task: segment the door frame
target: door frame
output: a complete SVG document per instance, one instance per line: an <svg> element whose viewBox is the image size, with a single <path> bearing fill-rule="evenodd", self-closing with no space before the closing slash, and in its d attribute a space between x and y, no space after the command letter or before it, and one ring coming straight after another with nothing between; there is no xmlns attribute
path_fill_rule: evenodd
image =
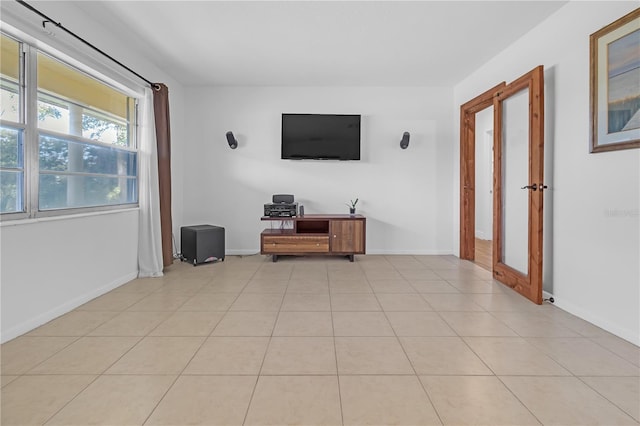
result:
<svg viewBox="0 0 640 426"><path fill-rule="evenodd" d="M495 96L507 85L504 81L465 103L460 108L460 259L475 261L475 140L475 114L493 105Z"/></svg>
<svg viewBox="0 0 640 426"><path fill-rule="evenodd" d="M537 304L542 304L543 193L544 183L543 177L544 167L544 66L538 66L509 84L503 82L461 105L460 126L460 258L473 261L475 257L475 114L492 105L494 109L494 137L493 208L493 263L492 272L494 279L513 289ZM531 186L536 185L540 190L529 190L528 205L528 270L526 275L510 267L502 262L502 232L501 228L502 214L502 165L501 161L502 125L502 101L511 95L525 89L529 89L529 173L527 185Z"/></svg>

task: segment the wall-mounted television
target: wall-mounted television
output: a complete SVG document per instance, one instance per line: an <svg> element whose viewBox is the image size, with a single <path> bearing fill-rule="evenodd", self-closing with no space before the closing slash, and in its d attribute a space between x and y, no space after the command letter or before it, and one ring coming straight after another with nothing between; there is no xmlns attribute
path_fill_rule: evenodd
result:
<svg viewBox="0 0 640 426"><path fill-rule="evenodd" d="M360 160L360 133L361 115L302 114L282 114L282 130L281 159L288 159Z"/></svg>

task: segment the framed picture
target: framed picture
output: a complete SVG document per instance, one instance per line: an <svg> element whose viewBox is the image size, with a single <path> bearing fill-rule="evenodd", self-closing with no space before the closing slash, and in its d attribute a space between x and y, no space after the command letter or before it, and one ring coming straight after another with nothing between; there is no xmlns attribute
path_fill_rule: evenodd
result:
<svg viewBox="0 0 640 426"><path fill-rule="evenodd" d="M590 96L591 124L591 153L634 148L640 148L640 9L637 9L594 33L590 37Z"/></svg>

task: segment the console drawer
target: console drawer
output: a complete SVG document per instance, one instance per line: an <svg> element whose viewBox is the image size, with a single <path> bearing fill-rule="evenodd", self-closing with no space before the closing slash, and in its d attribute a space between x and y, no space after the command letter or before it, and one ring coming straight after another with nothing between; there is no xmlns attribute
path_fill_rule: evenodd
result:
<svg viewBox="0 0 640 426"><path fill-rule="evenodd" d="M295 235L281 236L270 236L264 235L262 241L262 251L264 254L281 253L297 254L298 253L329 253L329 236L299 236Z"/></svg>

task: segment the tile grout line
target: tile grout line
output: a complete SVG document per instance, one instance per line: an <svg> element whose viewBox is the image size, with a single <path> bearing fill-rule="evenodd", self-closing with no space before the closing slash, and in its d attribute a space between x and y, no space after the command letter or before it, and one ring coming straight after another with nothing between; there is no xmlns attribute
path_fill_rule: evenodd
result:
<svg viewBox="0 0 640 426"><path fill-rule="evenodd" d="M444 425L442 418L428 392L424 385L420 379L418 374L413 363L412 362L400 340L400 338L388 317L386 311L382 309L382 305L380 305L382 312L390 326L394 334L395 338L412 370L414 374L409 376L415 377L428 400L441 425ZM374 295L379 304L380 304L376 291ZM393 265L394 269L398 269Z"/></svg>
<svg viewBox="0 0 640 426"><path fill-rule="evenodd" d="M544 424L526 404L514 393L512 389L507 386L501 378L484 360L467 342L464 337L481 337L479 336L463 336L457 335L460 339L469 349L494 375L488 377L494 377L507 389L522 406L542 425Z"/></svg>
<svg viewBox="0 0 640 426"><path fill-rule="evenodd" d="M139 337L137 342L135 343L127 350L120 356L110 364L100 373L96 374L94 379L85 387L72 398L68 401L58 410L47 419L43 424L45 424L55 417L57 415L73 401L83 392L87 389L100 378L104 375L105 372L121 359L135 347L137 346L144 337L134 336L132 337ZM64 373L66 374L59 374L68 376L73 374ZM112 337L120 337L118 336L109 336ZM82 337L87 337L86 335ZM131 337L130 335L126 337ZM100 336L97 337L100 338Z"/></svg>
<svg viewBox="0 0 640 426"><path fill-rule="evenodd" d="M635 421L640 423L640 414L638 419L635 418L635 416L628 412L613 401L612 401L596 389L583 380L583 377L610 378L608 377L615 378L620 378L633 377L631 376L575 376L575 378L597 394L617 408L622 412L627 415ZM636 375L635 379L640 380ZM568 376L563 376L566 377Z"/></svg>
<svg viewBox="0 0 640 426"><path fill-rule="evenodd" d="M44 425L51 420L57 415L73 401L83 392L99 379L102 375L103 374L97 374L99 375L95 375L94 379L92 380L85 386L81 389L68 401L64 404L56 411L49 416L42 424L43 425Z"/></svg>
<svg viewBox="0 0 640 426"><path fill-rule="evenodd" d="M333 312L334 314L333 307L331 288L331 280L329 276L329 271L327 267L327 276L329 291L330 312L332 328L332 336L336 369L336 374L338 389L339 404L341 420L341 425L345 426L344 425L344 411L342 401L341 389L340 380L340 374L338 362L337 348L336 343L335 326Z"/></svg>
<svg viewBox="0 0 640 426"><path fill-rule="evenodd" d="M287 281L287 285L284 293L280 302L280 307L278 311L274 322L272 327L270 336L263 355L261 364L256 377L255 383L248 402L242 422L242 425L245 425L247 420L250 409L254 398L258 383L260 379L265 360L273 339L273 334L277 325L280 313L284 300L291 276L292 272L290 272Z"/></svg>
<svg viewBox="0 0 640 426"><path fill-rule="evenodd" d="M504 320L497 316L502 311L496 310L489 310L480 304L483 312L489 313L491 317L511 330L515 332L515 336L469 336L463 337L453 328L454 335L459 339L463 341L466 346L487 368L492 374L490 375L478 375L470 374L462 375L458 374L454 375L432 374L425 374L424 376L440 377L445 376L480 377L490 377L492 375L498 379L502 386L506 387L516 400L525 407L532 416L538 421L540 421L524 402L518 398L514 391L506 385L505 381L511 377L532 378L539 378L541 379L553 377L566 378L575 377L581 385L594 392L594 396L597 395L613 407L631 419L638 421L630 414L611 400L603 395L594 387L585 382L585 379L589 377L588 375L582 376L578 376L566 367L557 358L546 351L535 346L529 342L527 337L520 334L514 329ZM476 337L480 338L485 337L492 337L510 339L521 339L526 342L538 351L567 371L568 375L538 375L534 374L526 375L507 375L499 376L473 349L467 339ZM222 316L209 332L207 336L192 336L202 338L203 340L182 369L159 399L144 421L146 425L153 414L165 399L168 394L182 376L195 376L184 373L190 364L207 341L212 335L222 319L229 312L232 305L236 302L238 298L244 291L250 283L252 278L261 270L265 271L272 268L263 268L271 264L265 264L264 260L259 263L255 263L259 266L254 269L254 263L246 263L246 269L252 269L253 273L249 279L247 279L239 293L236 294L234 298L225 311L203 311L206 312L223 312ZM105 374L110 368L128 354L131 350L139 345L141 341L148 337L193 337L191 336L150 336L150 334L174 315L179 312L180 306L178 308L169 312L169 316L163 320L143 336L122 336L125 337L138 337L138 340L103 371L95 375L91 374L79 374L86 376L96 376L88 384L80 389L65 403L55 412L48 417L45 422L50 421L82 394L103 376L130 376L130 373L124 374ZM280 301L280 306L275 317L275 321L271 330L271 334L269 338L255 382L253 384L253 389L245 413L243 423L246 423L251 406L257 387L258 382L262 375L262 371L271 342L272 343L279 317L284 305L284 299L288 293L291 282L296 270L297 264L289 272L289 276L287 285ZM70 376L73 374L57 374L53 373L39 374L28 373L35 368L66 349L85 337L121 337L119 336L88 336L91 333L113 319L112 318L97 326L92 330L81 336L61 336L64 337L72 337L76 339L71 341L67 345L59 349L44 360L31 367L31 369L17 375L16 380L26 377L49 376ZM440 416L424 384L421 382L420 377L417 373L416 368L408 355L393 325L390 325L395 337L403 351L405 356L412 368L413 373L403 374L344 374L345 377L352 376L397 376L416 377L434 410L441 422ZM619 359L636 368L638 367L624 357L611 349L609 348L619 348L612 343L611 347L605 346L606 341L600 342L594 340L598 336L587 336L580 332L575 332L580 335L573 337L558 337L550 336L549 339L557 339L580 340L593 344L594 346L611 354L617 359ZM340 385L340 373L338 369L338 361L336 341L334 314L332 296L331 287L328 292L332 331L332 338L334 346L334 352L338 385L338 393L342 422L344 426L344 414L342 404L342 399ZM361 272L365 273L363 278L371 290L378 304L381 308L380 299L381 295L386 294L397 294L395 293L379 293L372 290L367 273L375 277L375 270L363 267L362 265L358 265ZM403 274L399 274L403 277L403 281L408 282L415 291L417 296L428 304L430 303L424 298L425 294L420 293L410 281L409 279L405 278ZM333 376L325 374L275 374L270 376ZM250 376L247 374L198 374L199 377L216 376ZM437 314L437 317L446 324L449 325L442 315L446 312L457 312L455 311L441 311L433 309L432 312ZM358 311L361 312L382 312L386 319L387 323L391 324L388 316L392 311L388 311L382 309L378 311ZM182 306L194 297L196 297L199 293L207 284L205 284L195 293L191 295L183 302ZM638 380L638 375L632 376L625 375L621 376L594 376L597 377L620 378L632 377ZM397 263L391 265L394 270L398 271L402 270L404 263ZM170 376L170 374L134 374L140 376ZM548 310L539 311L552 321L553 321ZM153 292L143 296L141 300L152 294L161 293L161 287ZM324 261L327 277L331 269L328 264ZM459 291L455 294L460 294L469 296L477 293L468 293ZM419 263L432 270L430 266L419 260ZM57 337L55 336L30 336L35 338L44 337ZM452 285L447 279L441 279L445 282ZM120 310L119 313L130 312L125 309L124 311ZM216 278L215 276L208 281L213 282ZM250 385L250 380L247 383L247 392ZM450 262L449 260L444 258L440 261L445 261ZM500 305L500 307L509 307L506 305ZM622 353L626 354L624 346ZM11 387L11 382L5 386ZM472 312L463 310L458 312ZM86 310L83 312L96 312ZM624 402L623 399L618 398L618 400ZM335 311L338 312L350 312L348 311ZM331 284L329 279L327 285ZM627 370L621 369L623 373ZM510 308L517 309L517 306ZM249 312L259 312L257 311L246 311ZM314 311L303 311L306 312L316 312ZM573 331L573 328L566 328ZM417 256L412 256L415 260ZM450 263L455 265L455 261ZM569 365L574 365L570 361ZM491 293L482 293L486 295ZM138 311L142 313L147 311ZM327 311L318 311L322 313ZM564 352L559 355L563 356ZM523 383L527 383L526 379ZM131 306L135 305L136 301ZM511 311L503 311L506 312L513 312ZM411 337L409 336L401 336L404 337ZM515 312L521 312L516 310Z"/></svg>
<svg viewBox="0 0 640 426"><path fill-rule="evenodd" d="M202 341L189 360L185 364L180 372L176 375L174 379L147 415L142 423L142 425L146 424L155 411L175 384L189 364L207 340L207 336L203 336ZM149 335L169 318L173 315L170 315L165 320L160 323L139 340L137 344L132 347L127 353L140 343L143 340L148 337L155 337ZM187 299L174 310L172 312L174 314L193 297L195 297L196 292ZM134 374L125 374L128 375L136 375ZM200 288L204 287L204 283ZM149 374L153 376L157 374ZM164 336L156 336L159 337L166 337ZM120 356L119 360L123 358Z"/></svg>
<svg viewBox="0 0 640 426"><path fill-rule="evenodd" d="M71 342L69 344L30 369L32 370L63 350L85 337L95 337L99 338L104 337L139 337L138 341L113 362L102 371L101 373L95 374L95 378L79 391L68 401L46 419L43 424L45 424L56 416L82 393L87 389L101 377L103 376L105 371L112 367L116 363L143 340L145 336L89 336L89 334L97 329L120 314L127 311L127 309L138 302L134 302L127 308L121 311L113 317L101 323L83 335ZM138 300L141 300L154 292L151 292ZM61 374L59 375L67 376L72 374ZM88 313L92 311L84 311Z"/></svg>
<svg viewBox="0 0 640 426"><path fill-rule="evenodd" d="M202 348L217 326L222 319L222 317L211 331L208 336L204 336L201 343L181 370L176 376L172 383L168 386L166 390L154 406L149 412L142 424L145 425L162 402L170 391L175 385L179 378L182 377L184 372L188 366L193 360L197 354ZM186 300L178 309L185 304L186 304ZM247 285L249 281L242 287L244 288ZM234 300L235 301L240 293ZM227 310L230 308L231 304ZM173 312L177 312L177 310Z"/></svg>

